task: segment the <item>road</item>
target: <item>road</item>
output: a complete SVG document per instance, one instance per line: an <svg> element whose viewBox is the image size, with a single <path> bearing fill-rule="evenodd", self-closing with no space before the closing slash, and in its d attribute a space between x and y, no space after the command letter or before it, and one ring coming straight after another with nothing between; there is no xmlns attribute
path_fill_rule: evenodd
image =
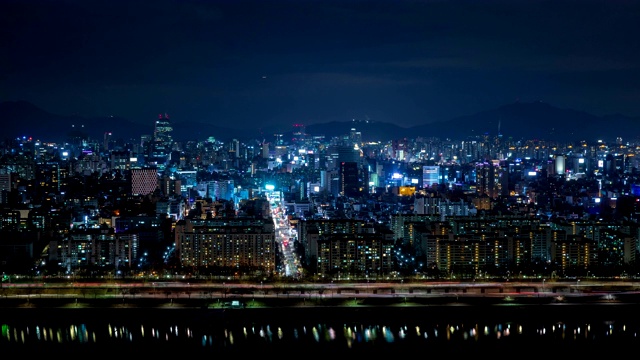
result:
<svg viewBox="0 0 640 360"><path fill-rule="evenodd" d="M0 289L0 296L7 297L17 296L59 297L95 295L111 297L136 297L151 298L171 296L177 298L276 297L339 297L354 298L409 297L413 298L450 297L509 297L513 298L534 296L538 297L607 296L632 295L640 293L640 282L632 281L618 282L581 281L565 282L526 282L512 281L508 282L400 282L338 283L261 283L257 284L235 283L144 282L79 282L57 283L34 282L4 283Z"/></svg>

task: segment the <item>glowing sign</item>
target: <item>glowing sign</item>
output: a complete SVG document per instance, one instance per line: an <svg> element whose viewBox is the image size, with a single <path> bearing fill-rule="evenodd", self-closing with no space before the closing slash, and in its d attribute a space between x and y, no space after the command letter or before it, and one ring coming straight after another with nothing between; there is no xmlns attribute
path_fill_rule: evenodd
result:
<svg viewBox="0 0 640 360"><path fill-rule="evenodd" d="M265 189L269 191L273 191L275 188L275 186L271 184L267 184L266 186L265 184Z"/></svg>
<svg viewBox="0 0 640 360"><path fill-rule="evenodd" d="M415 194L416 187L404 186L400 186L399 189L399 195L402 196L410 196L414 194Z"/></svg>
<svg viewBox="0 0 640 360"><path fill-rule="evenodd" d="M393 173L392 178L393 179L401 179L403 178L402 174L398 173Z"/></svg>

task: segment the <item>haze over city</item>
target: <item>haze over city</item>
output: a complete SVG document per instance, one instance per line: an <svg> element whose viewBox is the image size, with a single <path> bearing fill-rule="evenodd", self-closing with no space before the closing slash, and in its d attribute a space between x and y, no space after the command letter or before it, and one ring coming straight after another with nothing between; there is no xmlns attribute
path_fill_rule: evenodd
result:
<svg viewBox="0 0 640 360"><path fill-rule="evenodd" d="M0 101L26 100L54 114L87 116L118 116L146 125L161 113L170 113L174 122L195 121L239 129L368 119L407 127L464 116L518 101L544 101L559 107L584 111L600 116L617 113L639 117L640 85L632 80L639 78L640 51L634 35L640 33L640 3L621 1L208 1L79 1L0 1L0 30L7 35L0 44Z"/></svg>

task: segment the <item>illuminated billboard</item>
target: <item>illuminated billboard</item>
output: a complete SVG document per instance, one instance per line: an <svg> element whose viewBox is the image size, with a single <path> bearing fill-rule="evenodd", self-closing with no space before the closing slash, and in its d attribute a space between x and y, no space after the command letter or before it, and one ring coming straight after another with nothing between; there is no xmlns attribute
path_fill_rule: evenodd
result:
<svg viewBox="0 0 640 360"><path fill-rule="evenodd" d="M415 194L415 192L416 188L412 186L400 186L399 189L399 195L402 196L411 196Z"/></svg>

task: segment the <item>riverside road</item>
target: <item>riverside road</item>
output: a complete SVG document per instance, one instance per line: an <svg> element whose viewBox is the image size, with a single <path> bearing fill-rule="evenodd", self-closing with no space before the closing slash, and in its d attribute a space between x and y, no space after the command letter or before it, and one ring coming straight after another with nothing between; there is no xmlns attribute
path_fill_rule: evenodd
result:
<svg viewBox="0 0 640 360"><path fill-rule="evenodd" d="M24 300L49 299L120 299L124 300L141 299L161 299L174 301L185 300L210 300L223 301L256 299L352 299L356 301L364 299L386 298L391 299L405 299L489 298L513 300L532 298L550 298L558 300L567 300L573 298L589 298L611 300L624 298L631 299L640 298L640 281L615 281L574 280L570 281L515 281L493 282L445 282L437 281L406 282L310 283L237 283L233 282L195 283L171 281L117 282L71 282L57 283L36 282L4 283L0 289L0 299L20 299Z"/></svg>

